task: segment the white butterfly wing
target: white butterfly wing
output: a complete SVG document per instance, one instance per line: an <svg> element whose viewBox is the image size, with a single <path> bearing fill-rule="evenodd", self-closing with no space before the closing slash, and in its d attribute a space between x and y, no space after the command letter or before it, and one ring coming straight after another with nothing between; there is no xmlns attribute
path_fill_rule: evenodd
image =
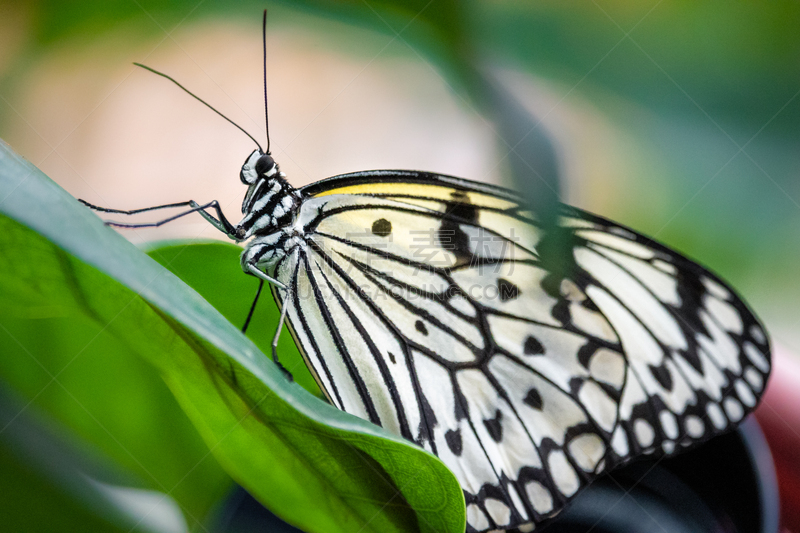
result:
<svg viewBox="0 0 800 533"><path fill-rule="evenodd" d="M769 346L765 331L740 298L718 278L697 264L642 236L601 218L568 209L573 217L565 222L577 226L575 233L581 245L574 250L577 263L592 279L585 293L615 327L629 361L628 378L621 405L621 416L636 451L660 447L668 453L678 444L689 444L722 431L741 420L757 403L770 369ZM648 398L647 403L636 398L644 393Z"/></svg>
<svg viewBox="0 0 800 533"><path fill-rule="evenodd" d="M737 296L712 274L682 256L627 229L575 209L564 207L558 232L545 232L509 191L452 178L405 171L378 171L337 177L308 186L299 219L307 235L307 248L277 264L273 275L293 289L288 314L290 328L320 386L334 405L410 439L438 455L458 477L466 496L469 532L508 528L539 521L558 512L577 491L604 470L645 453L662 453L706 439L738 422L756 403L769 372L769 345L763 329ZM547 258L555 234L570 245L568 277L554 275Z"/></svg>

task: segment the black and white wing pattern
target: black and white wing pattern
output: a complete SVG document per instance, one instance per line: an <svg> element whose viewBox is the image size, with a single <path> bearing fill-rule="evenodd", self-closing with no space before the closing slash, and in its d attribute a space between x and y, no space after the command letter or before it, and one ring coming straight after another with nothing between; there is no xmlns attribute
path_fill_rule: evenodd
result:
<svg viewBox="0 0 800 533"><path fill-rule="evenodd" d="M530 531L540 521L557 513L583 486L602 472L644 454L668 454L732 428L756 405L770 371L770 350L766 332L741 299L712 273L681 255L626 228L576 209L562 206L557 229L546 231L512 191L449 177L409 171L375 171L338 176L306 187L295 227L302 230L306 245L274 264L273 275L291 289L288 324L320 386L334 405L405 437L439 456L458 478L465 492L469 532L520 527Z"/></svg>

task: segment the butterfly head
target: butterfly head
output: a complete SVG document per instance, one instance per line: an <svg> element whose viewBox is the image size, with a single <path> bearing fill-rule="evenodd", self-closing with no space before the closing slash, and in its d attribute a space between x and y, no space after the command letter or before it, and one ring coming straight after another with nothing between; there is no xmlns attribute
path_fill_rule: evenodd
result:
<svg viewBox="0 0 800 533"><path fill-rule="evenodd" d="M264 153L259 149L255 149L248 157L242 167L240 174L241 181L246 185L252 186L258 183L259 179L267 179L280 173L278 165L270 155Z"/></svg>
<svg viewBox="0 0 800 533"><path fill-rule="evenodd" d="M282 189L284 185L290 187L286 181L285 176L280 170L278 165L270 154L265 154L259 148L250 154L243 165L240 174L241 181L249 187L242 206L242 213L246 214L252 210L255 203L265 195L275 192L276 183Z"/></svg>

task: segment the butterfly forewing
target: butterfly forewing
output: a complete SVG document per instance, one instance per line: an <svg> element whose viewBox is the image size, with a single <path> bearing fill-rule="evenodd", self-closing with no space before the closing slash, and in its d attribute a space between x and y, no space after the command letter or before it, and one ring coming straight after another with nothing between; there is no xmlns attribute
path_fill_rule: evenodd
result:
<svg viewBox="0 0 800 533"><path fill-rule="evenodd" d="M465 491L469 532L536 523L553 514L600 472L644 454L666 453L704 440L736 424L757 402L769 372L769 344L762 326L732 290L704 268L628 229L564 205L557 228L543 228L512 191L457 179L409 171L374 171L331 178L306 187L297 219L307 244L274 265L274 277L290 287L289 325L312 371L331 402L346 411L375 422L438 455L454 472Z"/></svg>

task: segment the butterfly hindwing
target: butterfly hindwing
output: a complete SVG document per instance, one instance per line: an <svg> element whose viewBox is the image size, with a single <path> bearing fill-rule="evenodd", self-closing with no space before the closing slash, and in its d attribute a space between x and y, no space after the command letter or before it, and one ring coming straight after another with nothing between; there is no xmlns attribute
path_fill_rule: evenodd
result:
<svg viewBox="0 0 800 533"><path fill-rule="evenodd" d="M769 347L765 332L740 299L714 275L679 254L604 219L564 206L556 230L544 228L511 191L448 177L405 171L375 171L337 177L307 186L299 217L308 246L277 264L273 275L292 288L288 317L292 331L322 389L335 406L379 424L437 454L454 472L465 491L469 532L536 523L558 512L591 479L606 469L647 453L663 453L704 440L738 422L757 402L769 370ZM554 233L566 247L563 256L554 251Z"/></svg>
<svg viewBox="0 0 800 533"><path fill-rule="evenodd" d="M592 280L586 292L601 311L617 326L625 352L629 354L628 385L621 407L624 426L635 449L643 451L671 451L679 444L691 444L717 434L735 424L756 404L769 372L769 345L764 330L740 298L712 273L671 250L614 223L576 210L569 209L580 245L576 247L577 264ZM643 393L647 401L635 399Z"/></svg>

